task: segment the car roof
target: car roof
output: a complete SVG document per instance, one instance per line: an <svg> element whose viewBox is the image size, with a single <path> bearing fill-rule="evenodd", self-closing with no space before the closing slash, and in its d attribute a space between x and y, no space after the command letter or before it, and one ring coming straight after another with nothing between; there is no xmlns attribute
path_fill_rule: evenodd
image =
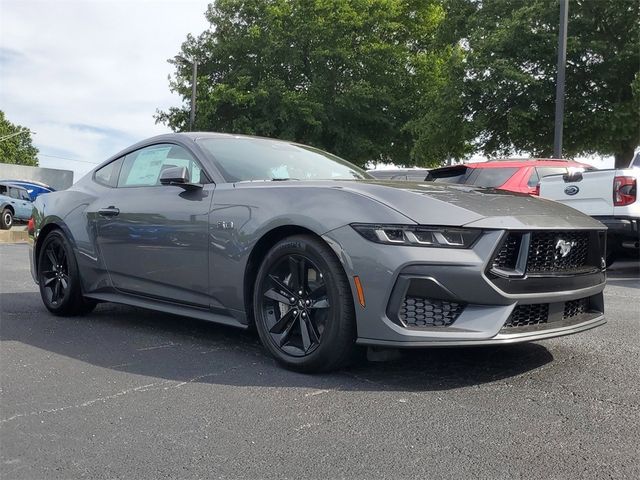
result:
<svg viewBox="0 0 640 480"><path fill-rule="evenodd" d="M463 165L472 168L507 168L536 166L538 167L543 166L547 167L580 166L588 166L586 165L572 160L556 159L502 159L498 160L493 160L484 162L468 163Z"/></svg>
<svg viewBox="0 0 640 480"><path fill-rule="evenodd" d="M5 181L1 182L0 181L0 185L2 185L26 191L26 188L22 187L24 186L17 185L13 183L9 182L3 182Z"/></svg>

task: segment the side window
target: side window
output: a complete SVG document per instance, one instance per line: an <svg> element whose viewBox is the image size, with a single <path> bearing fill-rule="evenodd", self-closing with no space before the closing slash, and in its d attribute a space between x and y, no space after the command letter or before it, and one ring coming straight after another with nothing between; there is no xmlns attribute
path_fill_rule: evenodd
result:
<svg viewBox="0 0 640 480"><path fill-rule="evenodd" d="M0 195L7 195L7 186L5 185L0 185Z"/></svg>
<svg viewBox="0 0 640 480"><path fill-rule="evenodd" d="M530 187L536 187L539 182L540 178L536 169L535 168L531 170L531 172L530 177L527 185Z"/></svg>
<svg viewBox="0 0 640 480"><path fill-rule="evenodd" d="M10 187L9 190L9 195L11 198L18 199L18 200L21 199L20 192L20 190L14 187Z"/></svg>
<svg viewBox="0 0 640 480"><path fill-rule="evenodd" d="M538 167L536 168L539 179L541 179L547 176L554 175L563 174L567 173L567 169L563 167Z"/></svg>
<svg viewBox="0 0 640 480"><path fill-rule="evenodd" d="M502 167L500 168L477 168L478 173L474 178L466 183L485 188L497 188L501 186L517 172L518 168L506 167Z"/></svg>
<svg viewBox="0 0 640 480"><path fill-rule="evenodd" d="M162 171L173 167L185 167L189 175L189 181L193 183L201 183L204 175L199 164L187 150L180 146L169 144L160 144L147 147L131 153L125 157L117 185L119 187L160 186L160 176Z"/></svg>
<svg viewBox="0 0 640 480"><path fill-rule="evenodd" d="M120 172L122 163L123 163L123 157L108 164L96 171L94 178L96 182L106 186L112 187L116 187L118 182L118 176Z"/></svg>
<svg viewBox="0 0 640 480"><path fill-rule="evenodd" d="M25 190L21 190L19 191L20 195L20 198L23 200L27 201L31 201L31 199L27 191Z"/></svg>

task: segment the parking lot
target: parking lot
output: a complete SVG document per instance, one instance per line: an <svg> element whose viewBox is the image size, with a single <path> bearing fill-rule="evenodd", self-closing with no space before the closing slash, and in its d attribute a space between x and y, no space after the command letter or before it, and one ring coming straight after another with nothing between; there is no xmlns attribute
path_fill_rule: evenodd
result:
<svg viewBox="0 0 640 480"><path fill-rule="evenodd" d="M585 333L536 343L496 348L448 348L405 352L400 359L386 363L360 363L340 373L310 376L283 370L264 352L254 334L185 318L104 303L86 318L56 318L46 313L28 270L26 244L0 245L1 279L1 478L25 478L355 478L458 477L505 478L640 478L640 284L637 261L614 264L606 291L607 325Z"/></svg>

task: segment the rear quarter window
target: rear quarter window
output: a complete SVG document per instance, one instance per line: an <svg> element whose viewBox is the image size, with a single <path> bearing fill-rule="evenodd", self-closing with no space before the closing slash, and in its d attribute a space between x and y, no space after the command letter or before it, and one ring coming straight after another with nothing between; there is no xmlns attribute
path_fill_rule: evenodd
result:
<svg viewBox="0 0 640 480"><path fill-rule="evenodd" d="M518 167L507 167L503 168L476 168L475 174L470 177L468 182L465 183L480 187L491 188L497 188L501 186L518 171Z"/></svg>
<svg viewBox="0 0 640 480"><path fill-rule="evenodd" d="M474 169L469 168L462 166L458 167L447 167L437 170L433 170L428 173L425 180L440 183L445 183L464 184Z"/></svg>
<svg viewBox="0 0 640 480"><path fill-rule="evenodd" d="M537 167L536 169L539 179L549 176L554 175L562 175L568 172L567 168L563 167Z"/></svg>

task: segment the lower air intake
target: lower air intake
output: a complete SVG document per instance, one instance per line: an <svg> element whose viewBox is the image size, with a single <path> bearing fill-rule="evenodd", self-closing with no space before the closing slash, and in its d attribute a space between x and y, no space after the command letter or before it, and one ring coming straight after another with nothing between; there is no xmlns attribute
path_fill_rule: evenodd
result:
<svg viewBox="0 0 640 480"><path fill-rule="evenodd" d="M564 307L563 318L568 319L572 318L586 314L589 310L589 298L583 298L581 299L566 302Z"/></svg>
<svg viewBox="0 0 640 480"><path fill-rule="evenodd" d="M527 305L517 305L503 327L505 328L524 327L525 326L537 325L547 323L549 314L549 304L531 304Z"/></svg>
<svg viewBox="0 0 640 480"><path fill-rule="evenodd" d="M401 306L398 316L402 323L409 327L443 327L450 326L460 315L465 308L464 304L413 296L406 296Z"/></svg>

